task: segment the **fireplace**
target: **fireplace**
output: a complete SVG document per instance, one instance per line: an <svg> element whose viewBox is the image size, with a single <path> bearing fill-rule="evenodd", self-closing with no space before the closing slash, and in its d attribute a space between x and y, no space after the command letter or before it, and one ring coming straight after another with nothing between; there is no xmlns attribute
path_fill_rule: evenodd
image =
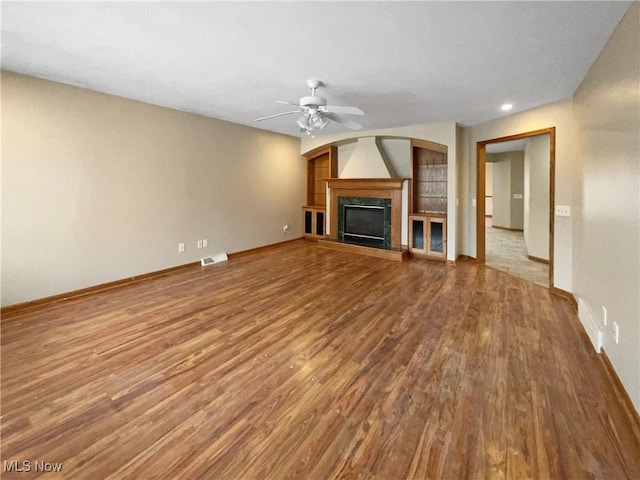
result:
<svg viewBox="0 0 640 480"><path fill-rule="evenodd" d="M391 244L391 199L356 197L338 197L338 240L345 243L371 247L389 249Z"/></svg>
<svg viewBox="0 0 640 480"><path fill-rule="evenodd" d="M408 179L397 178L369 179L332 178L327 180L327 185L330 190L330 197L327 203L327 231L325 239L318 242L324 247L401 261L408 258L406 250L401 244L402 226L402 199L403 185Z"/></svg>

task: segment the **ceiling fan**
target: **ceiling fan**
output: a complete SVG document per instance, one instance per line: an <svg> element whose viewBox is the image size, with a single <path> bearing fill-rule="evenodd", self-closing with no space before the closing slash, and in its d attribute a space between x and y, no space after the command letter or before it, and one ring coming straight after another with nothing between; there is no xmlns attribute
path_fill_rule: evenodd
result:
<svg viewBox="0 0 640 480"><path fill-rule="evenodd" d="M365 115L358 107L340 106L329 106L326 99L321 97L316 96L315 92L317 88L323 85L321 80L307 80L307 85L311 90L311 95L300 98L299 102L295 103L284 101L276 101L276 103L298 106L298 109L259 118L255 120L260 121L282 116L298 113L303 114L295 121L300 128L299 132L312 136L317 131L322 129L331 122L334 122L354 130L362 129L361 125L342 116L341 114L354 115Z"/></svg>

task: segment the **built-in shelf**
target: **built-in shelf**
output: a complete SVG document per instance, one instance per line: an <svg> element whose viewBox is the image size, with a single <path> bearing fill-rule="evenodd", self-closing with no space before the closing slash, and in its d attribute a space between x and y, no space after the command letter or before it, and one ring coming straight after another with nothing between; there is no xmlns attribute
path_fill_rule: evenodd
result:
<svg viewBox="0 0 640 480"><path fill-rule="evenodd" d="M306 155L308 168L307 177L307 206L311 206L322 207L326 206L326 179L337 177L337 147L333 146L327 146L310 152Z"/></svg>
<svg viewBox="0 0 640 480"><path fill-rule="evenodd" d="M435 212L444 214L447 210L447 182L448 176L447 147L436 143L417 140L413 140L411 144L412 186L411 213Z"/></svg>
<svg viewBox="0 0 640 480"><path fill-rule="evenodd" d="M337 147L333 146L327 146L319 148L308 153L305 156L307 160L307 204L302 207L302 233L304 238L317 240L324 238L326 225L326 201L327 193L326 180L337 176Z"/></svg>
<svg viewBox="0 0 640 480"><path fill-rule="evenodd" d="M448 173L447 146L436 143L413 139L411 143L411 158L412 176L410 202L409 227L409 249L412 256L430 259L446 260L446 242L448 195Z"/></svg>

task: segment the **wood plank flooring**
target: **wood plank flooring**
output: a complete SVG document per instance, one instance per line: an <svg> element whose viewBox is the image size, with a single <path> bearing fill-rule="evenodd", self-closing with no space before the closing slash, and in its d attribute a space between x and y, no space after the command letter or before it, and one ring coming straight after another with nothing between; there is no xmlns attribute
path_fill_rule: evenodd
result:
<svg viewBox="0 0 640 480"><path fill-rule="evenodd" d="M165 479L329 479L333 478L418 479L640 479L640 446L567 300L550 295L546 288L468 262L455 266L416 260L401 263L318 248L314 243L298 242L201 269L196 267L109 291L9 315L2 318L1 444L2 478ZM36 461L63 463L61 473L35 472ZM24 466L30 460L31 472L6 472L9 466Z"/></svg>

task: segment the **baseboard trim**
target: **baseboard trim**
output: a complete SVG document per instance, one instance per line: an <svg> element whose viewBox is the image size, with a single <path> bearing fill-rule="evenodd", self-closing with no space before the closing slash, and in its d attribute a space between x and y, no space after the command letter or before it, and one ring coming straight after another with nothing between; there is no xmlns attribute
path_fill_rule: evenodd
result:
<svg viewBox="0 0 640 480"><path fill-rule="evenodd" d="M200 262L198 261L147 273L84 288L67 292L30 301L7 306L0 309L0 316L18 312L25 311L83 296L143 281L185 269L198 267L202 268ZM236 252L227 255L229 259L237 258L246 255L278 247L288 243L296 242L301 240L301 238L294 239Z"/></svg>
<svg viewBox="0 0 640 480"><path fill-rule="evenodd" d="M28 310L55 303L104 291L161 276L181 270L201 266L199 261L173 267L126 278L93 286L67 292L30 301L7 306L0 309L0 315L4 315L17 312Z"/></svg>
<svg viewBox="0 0 640 480"><path fill-rule="evenodd" d="M597 353L601 353L602 343L602 332L589 307L583 299L578 298L578 318L584 330Z"/></svg>
<svg viewBox="0 0 640 480"><path fill-rule="evenodd" d="M620 405L628 418L638 445L640 445L640 416L627 392L619 378L615 370L604 349L602 349L599 357L611 386L616 393L617 398L620 400Z"/></svg>
<svg viewBox="0 0 640 480"><path fill-rule="evenodd" d="M275 243L253 248L231 253L228 254L228 258L231 259L237 258L248 255L265 251L280 247L287 244L307 240L301 236L296 238L287 240L280 242Z"/></svg>
<svg viewBox="0 0 640 480"><path fill-rule="evenodd" d="M570 292L552 286L549 289L552 294L565 298L570 301L573 306L575 311L577 312L578 310L578 303L574 295Z"/></svg>
<svg viewBox="0 0 640 480"><path fill-rule="evenodd" d="M492 228L509 231L519 232L523 232L523 229L516 229L507 227L503 227L494 225L493 224L491 228Z"/></svg>
<svg viewBox="0 0 640 480"><path fill-rule="evenodd" d="M538 257L527 255L527 256L529 260L545 264L549 265L549 260Z"/></svg>
<svg viewBox="0 0 640 480"><path fill-rule="evenodd" d="M476 259L477 258L466 255L461 254L459 255L458 255L455 261L455 263L461 262L465 262L476 263Z"/></svg>

